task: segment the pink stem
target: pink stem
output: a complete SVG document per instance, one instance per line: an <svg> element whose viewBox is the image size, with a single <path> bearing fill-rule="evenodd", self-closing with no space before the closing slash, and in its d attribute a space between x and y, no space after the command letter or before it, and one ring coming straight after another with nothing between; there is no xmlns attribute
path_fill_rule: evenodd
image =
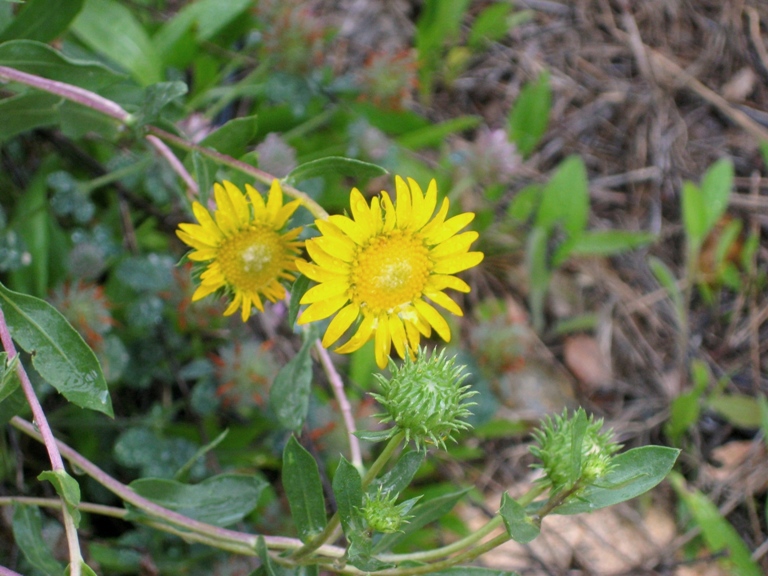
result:
<svg viewBox="0 0 768 576"><path fill-rule="evenodd" d="M199 195L199 190L198 185L175 154L170 149L164 142L154 135L147 135L146 139L160 154L185 183L188 190L188 196L191 200Z"/></svg>

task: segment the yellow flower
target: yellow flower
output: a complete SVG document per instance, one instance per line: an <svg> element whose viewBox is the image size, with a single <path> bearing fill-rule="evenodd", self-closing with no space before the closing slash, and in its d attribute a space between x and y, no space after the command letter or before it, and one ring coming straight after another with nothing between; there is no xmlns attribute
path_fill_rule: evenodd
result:
<svg viewBox="0 0 768 576"><path fill-rule="evenodd" d="M443 291L448 288L467 293L471 288L454 274L477 265L483 258L483 253L467 251L478 235L474 230L456 234L473 220L475 214L463 213L446 220L449 204L445 198L436 214L437 190L435 181L431 180L425 195L414 180L396 177L396 203L385 191L368 204L358 189L353 189L350 198L351 217L333 214L326 220L315 220L321 235L306 242L307 252L315 263L297 262L300 272L318 283L304 294L300 303L309 305L298 320L301 325L335 315L321 340L325 348L336 342L358 318L362 318L353 336L335 352L351 353L371 339L375 338L375 355L378 367L385 368L393 344L400 358L405 358L406 349L412 358L419 347L420 336L430 337L433 328L445 341L450 341L450 327L433 303L461 317L463 310Z"/></svg>
<svg viewBox="0 0 768 576"><path fill-rule="evenodd" d="M200 284L192 296L193 302L221 289L233 299L223 315L231 315L240 308L243 321L248 320L253 306L263 312L262 296L272 302L285 298L286 292L280 281L294 279L297 270L295 262L303 243L296 240L302 228L283 231L284 225L300 204L298 200L283 205L283 193L278 181L274 179L266 202L252 186L246 185L247 196L229 181L214 185L214 195L217 207L213 215L198 202L194 202L192 208L199 224L181 223L177 232L178 237L193 249L188 256L191 261L206 263L205 269L200 276Z"/></svg>

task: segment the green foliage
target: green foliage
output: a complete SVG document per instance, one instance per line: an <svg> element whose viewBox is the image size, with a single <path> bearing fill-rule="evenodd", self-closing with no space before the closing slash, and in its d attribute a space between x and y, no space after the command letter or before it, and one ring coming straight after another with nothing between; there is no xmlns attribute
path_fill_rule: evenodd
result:
<svg viewBox="0 0 768 576"><path fill-rule="evenodd" d="M64 503L73 519L76 528L80 523L80 514L78 508L81 497L80 488L78 482L64 470L56 470L54 471L46 471L38 475L38 480L46 480L50 482Z"/></svg>
<svg viewBox="0 0 768 576"><path fill-rule="evenodd" d="M545 133L549 123L549 118L552 97L549 76L548 72L543 72L533 81L524 85L508 117L508 124L511 138L516 144L521 153L525 156L529 155L536 147Z"/></svg>
<svg viewBox="0 0 768 576"><path fill-rule="evenodd" d="M307 416L312 375L312 364L310 354L310 349L314 342L313 337L307 337L298 353L279 372L270 390L269 402L274 413L281 425L286 429L296 431L302 426Z"/></svg>
<svg viewBox="0 0 768 576"><path fill-rule="evenodd" d="M326 518L325 505L321 482L316 461L312 456L292 435L284 449L282 476L283 484L290 506L291 514L302 541L307 542L320 533L326 527Z"/></svg>
<svg viewBox="0 0 768 576"><path fill-rule="evenodd" d="M501 507L499 512L503 519L507 531L512 539L521 543L527 543L538 537L540 533L540 528L526 512L524 507L514 500L507 493L503 493Z"/></svg>
<svg viewBox="0 0 768 576"><path fill-rule="evenodd" d="M63 568L55 559L51 551L42 538L42 522L39 508L33 506L17 505L14 508L12 527L15 541L30 564L47 576L58 576L63 573Z"/></svg>
<svg viewBox="0 0 768 576"><path fill-rule="evenodd" d="M55 39L68 28L73 19L78 15L84 5L84 0L29 0L24 3L24 7L12 22L0 34L0 42L21 38L41 42L48 42Z"/></svg>

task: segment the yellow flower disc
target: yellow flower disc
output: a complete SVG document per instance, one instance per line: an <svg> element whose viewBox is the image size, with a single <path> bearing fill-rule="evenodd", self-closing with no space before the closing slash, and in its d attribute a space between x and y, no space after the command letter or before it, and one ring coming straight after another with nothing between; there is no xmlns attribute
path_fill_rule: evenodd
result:
<svg viewBox="0 0 768 576"><path fill-rule="evenodd" d="M483 258L482 252L469 252L470 245L479 237L475 231L458 233L471 222L475 214L465 213L446 219L449 203L445 198L437 210L437 185L432 179L425 194L414 180L396 177L396 202L385 191L368 204L358 189L353 189L350 198L351 217L336 215L315 222L321 235L306 242L306 249L313 263L297 261L298 270L318 284L304 294L300 303L309 305L298 319L303 324L334 316L323 338L323 345L327 347L338 341L352 325L357 323L356 330L350 339L335 350L340 353L352 353L373 337L377 364L382 368L386 366L392 345L402 359L408 353L412 358L418 348L421 336L430 337L433 329L447 342L450 338L450 328L435 304L456 315L462 315L462 309L444 292L446 288L468 293L470 286L453 274L477 265Z"/></svg>
<svg viewBox="0 0 768 576"><path fill-rule="evenodd" d="M285 224L299 205L298 200L283 205L283 193L276 179L272 185L266 202L254 188L246 184L247 197L232 183L215 184L214 192L217 208L212 214L198 202L193 203L193 210L199 224L181 223L176 235L193 249L189 254L190 260L206 264L200 276L200 284L191 299L195 301L220 290L233 299L224 314L229 316L240 308L243 321L247 320L254 306L263 312L262 297L274 302L285 297L286 292L280 280L292 280L297 270L295 261L303 244L296 239L302 228L284 231Z"/></svg>

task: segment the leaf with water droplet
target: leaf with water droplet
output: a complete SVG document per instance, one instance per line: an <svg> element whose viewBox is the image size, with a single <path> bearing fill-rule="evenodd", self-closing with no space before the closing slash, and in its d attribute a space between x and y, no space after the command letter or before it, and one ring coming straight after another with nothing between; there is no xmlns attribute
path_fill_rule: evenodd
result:
<svg viewBox="0 0 768 576"><path fill-rule="evenodd" d="M0 283L0 305L12 337L21 348L32 355L32 363L40 375L70 401L81 407L100 411L112 417L113 412L107 384L96 356L78 333L57 310L43 300L9 290Z"/></svg>

